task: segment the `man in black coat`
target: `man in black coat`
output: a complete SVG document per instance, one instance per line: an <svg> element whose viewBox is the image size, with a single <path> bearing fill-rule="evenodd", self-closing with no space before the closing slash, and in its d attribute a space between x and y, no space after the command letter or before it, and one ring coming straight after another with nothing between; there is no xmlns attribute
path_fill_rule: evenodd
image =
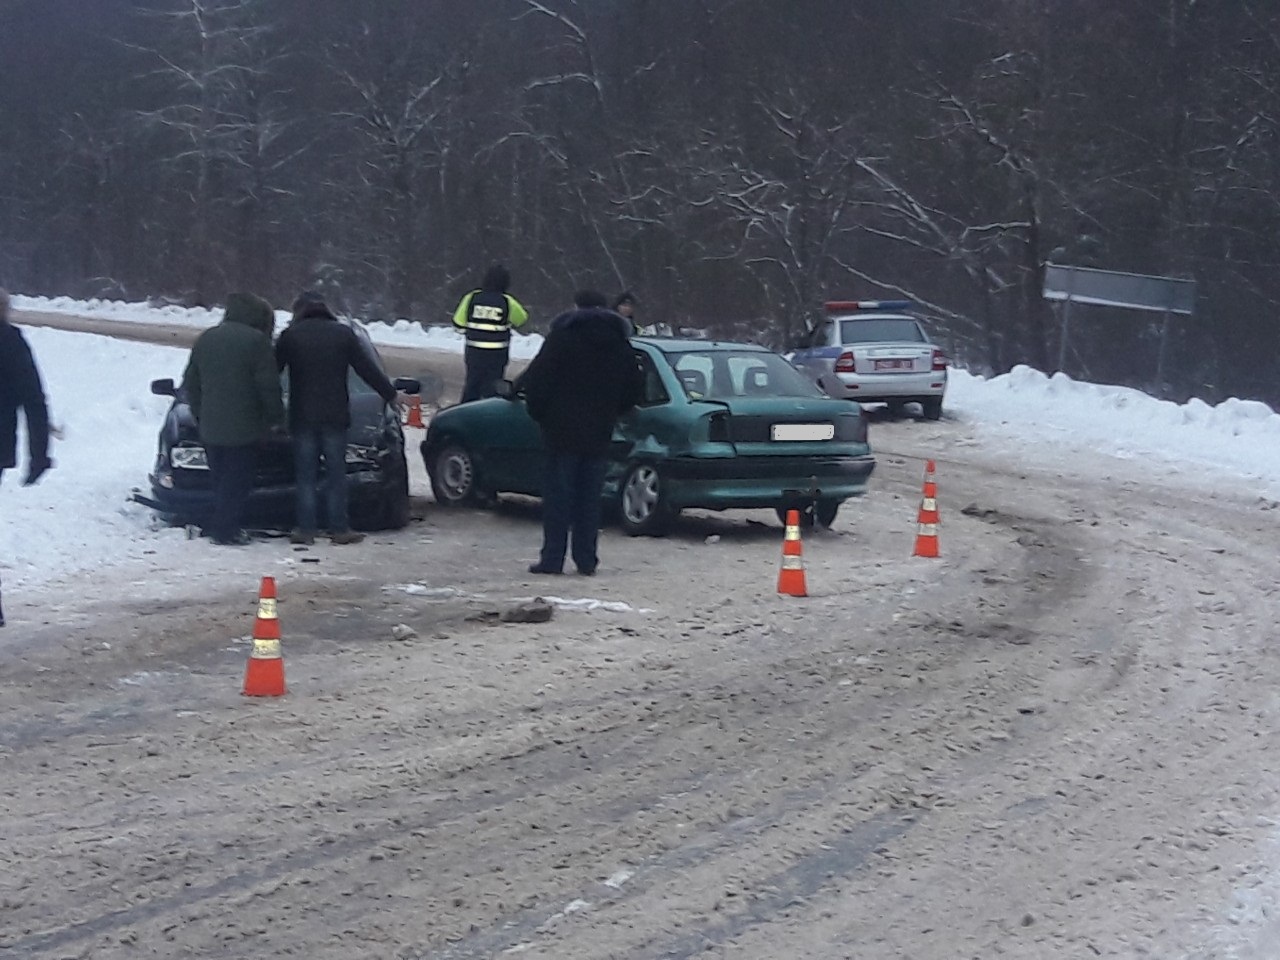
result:
<svg viewBox="0 0 1280 960"><path fill-rule="evenodd" d="M317 526L319 464L323 457L327 525L333 544L360 543L364 535L352 531L349 526L346 463L347 432L350 426L348 370L352 370L388 403L396 403L398 393L354 331L338 320L319 295L305 293L293 304L293 320L276 341L277 368L289 371L289 429L294 453L296 490L296 525L291 535L292 543L313 544Z"/></svg>
<svg viewBox="0 0 1280 960"><path fill-rule="evenodd" d="M581 575L594 575L598 564L597 546L601 515L601 499L612 433L618 417L635 406L642 397L643 382L636 356L617 314L605 308L604 295L584 289L574 297L575 308L557 318L544 345L520 379L530 416L539 424L547 453L543 487L543 543L539 561L528 569L535 574L561 574L571 537L573 561Z"/></svg>
<svg viewBox="0 0 1280 960"><path fill-rule="evenodd" d="M6 290L0 288L0 479L6 469L17 467L17 411L22 408L26 421L29 453L27 473L23 481L24 486L31 486L53 465L48 455L49 432L47 406L40 376L31 351L21 332L9 322L10 298ZM4 625L3 606L0 600L0 626Z"/></svg>

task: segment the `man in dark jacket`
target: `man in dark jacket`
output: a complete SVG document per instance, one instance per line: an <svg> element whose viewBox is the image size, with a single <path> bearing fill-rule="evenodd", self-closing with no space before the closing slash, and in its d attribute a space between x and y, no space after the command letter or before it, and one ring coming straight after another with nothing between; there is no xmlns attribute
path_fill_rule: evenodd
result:
<svg viewBox="0 0 1280 960"><path fill-rule="evenodd" d="M613 310L623 318L627 325L629 335L636 335L639 329L635 316L635 309L636 299L630 291L625 291L614 300Z"/></svg>
<svg viewBox="0 0 1280 960"><path fill-rule="evenodd" d="M574 297L575 309L557 318L544 345L520 379L529 414L541 427L547 460L543 488L543 543L539 561L528 569L535 574L561 574L571 535L573 560L580 574L593 576L598 564L597 544L600 523L602 490L608 461L608 450L616 419L639 402L644 387L636 357L617 315L606 308L604 295L584 289Z"/></svg>
<svg viewBox="0 0 1280 960"><path fill-rule="evenodd" d="M503 378L509 357L509 346L512 329L521 327L527 320L527 310L506 292L510 284L510 273L501 265L494 265L486 272L480 288L467 293L459 303L453 316L454 326L464 331L466 340L465 357L466 378L461 398L463 402L494 396L496 383Z"/></svg>
<svg viewBox="0 0 1280 960"><path fill-rule="evenodd" d="M214 487L214 510L203 531L218 545L244 545L251 539L243 529L244 512L252 487L259 443L284 420L281 391L272 351L273 310L267 302L248 293L228 294L222 322L198 336L183 376L183 386L205 448Z"/></svg>
<svg viewBox="0 0 1280 960"><path fill-rule="evenodd" d="M398 393L354 331L338 320L319 295L304 292L293 305L293 319L276 344L276 361L279 369L289 371L289 429L293 446L297 492L295 528L290 536L293 543L313 544L317 526L319 468L323 457L327 527L333 544L353 544L364 540L363 534L353 532L349 527L346 463L347 431L351 424L348 370L352 370L388 403L396 403Z"/></svg>
<svg viewBox="0 0 1280 960"><path fill-rule="evenodd" d="M9 322L10 298L6 290L0 288L0 479L5 469L17 467L17 410L22 409L26 421L28 444L28 466L23 486L31 486L53 465L48 454L49 431L47 406L40 376L31 351L20 330ZM0 600L0 626L4 626L3 606Z"/></svg>

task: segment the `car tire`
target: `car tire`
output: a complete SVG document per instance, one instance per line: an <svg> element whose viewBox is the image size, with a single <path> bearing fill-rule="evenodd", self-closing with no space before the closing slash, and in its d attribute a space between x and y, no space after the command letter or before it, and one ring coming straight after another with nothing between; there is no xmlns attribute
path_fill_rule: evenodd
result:
<svg viewBox="0 0 1280 960"><path fill-rule="evenodd" d="M833 524L837 516L841 502L836 500L821 500L814 504L791 508L783 507L776 508L776 513L780 522L786 525L788 509L798 509L800 516L800 524L803 529L810 529L816 525L829 529Z"/></svg>
<svg viewBox="0 0 1280 960"><path fill-rule="evenodd" d="M936 421L940 419L942 415L943 398L939 397L931 397L921 401L923 416L926 420Z"/></svg>
<svg viewBox="0 0 1280 960"><path fill-rule="evenodd" d="M630 536L661 536L668 531L678 511L672 510L667 502L666 485L658 468L652 463L636 463L629 466L621 483L618 500L618 517L620 526Z"/></svg>
<svg viewBox="0 0 1280 960"><path fill-rule="evenodd" d="M427 464L432 490L436 501L440 506L451 507L473 504L479 499L479 477L473 456L464 446L450 441L433 451Z"/></svg>

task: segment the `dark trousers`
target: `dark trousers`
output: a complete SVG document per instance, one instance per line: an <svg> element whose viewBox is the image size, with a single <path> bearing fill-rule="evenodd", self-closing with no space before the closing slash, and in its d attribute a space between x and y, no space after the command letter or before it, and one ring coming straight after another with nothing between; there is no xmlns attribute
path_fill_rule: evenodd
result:
<svg viewBox="0 0 1280 960"><path fill-rule="evenodd" d="M570 538L572 542L571 554L578 571L593 572L598 564L597 544L601 518L601 497L607 466L607 457L547 451L542 496L543 542L539 566L553 570L562 570Z"/></svg>
<svg viewBox="0 0 1280 960"><path fill-rule="evenodd" d="M252 486L257 450L255 445L231 446L205 445L213 482L214 498L213 514L205 527L205 533L215 539L232 539L242 530L245 511Z"/></svg>
<svg viewBox="0 0 1280 960"><path fill-rule="evenodd" d="M349 530L348 509L348 485L346 469L346 429L342 427L324 426L299 426L290 429L294 456L296 489L296 526L304 532L314 534L317 528L318 488L321 456L324 461L323 484L325 496L325 516L330 533L341 533Z"/></svg>
<svg viewBox="0 0 1280 960"><path fill-rule="evenodd" d="M503 379L508 361L508 349L491 349L467 347L465 351L466 376L460 403L495 396L496 383Z"/></svg>

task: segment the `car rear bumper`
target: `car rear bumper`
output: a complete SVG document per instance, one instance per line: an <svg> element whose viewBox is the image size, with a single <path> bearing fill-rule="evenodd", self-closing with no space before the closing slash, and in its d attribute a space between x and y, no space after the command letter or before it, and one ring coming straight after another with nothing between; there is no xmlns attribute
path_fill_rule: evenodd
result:
<svg viewBox="0 0 1280 960"><path fill-rule="evenodd" d="M868 479L875 467L875 459L870 455L858 457L802 458L779 457L737 458L722 460L679 458L668 461L660 467L667 485L667 501L674 508L698 507L712 509L764 508L820 499L841 501L865 493Z"/></svg>
<svg viewBox="0 0 1280 960"><path fill-rule="evenodd" d="M839 374L835 373L825 373L819 382L821 387L831 396L842 399L850 399L868 403L901 400L917 400L929 398L941 398L945 392L947 377L945 371L932 371L928 373Z"/></svg>

